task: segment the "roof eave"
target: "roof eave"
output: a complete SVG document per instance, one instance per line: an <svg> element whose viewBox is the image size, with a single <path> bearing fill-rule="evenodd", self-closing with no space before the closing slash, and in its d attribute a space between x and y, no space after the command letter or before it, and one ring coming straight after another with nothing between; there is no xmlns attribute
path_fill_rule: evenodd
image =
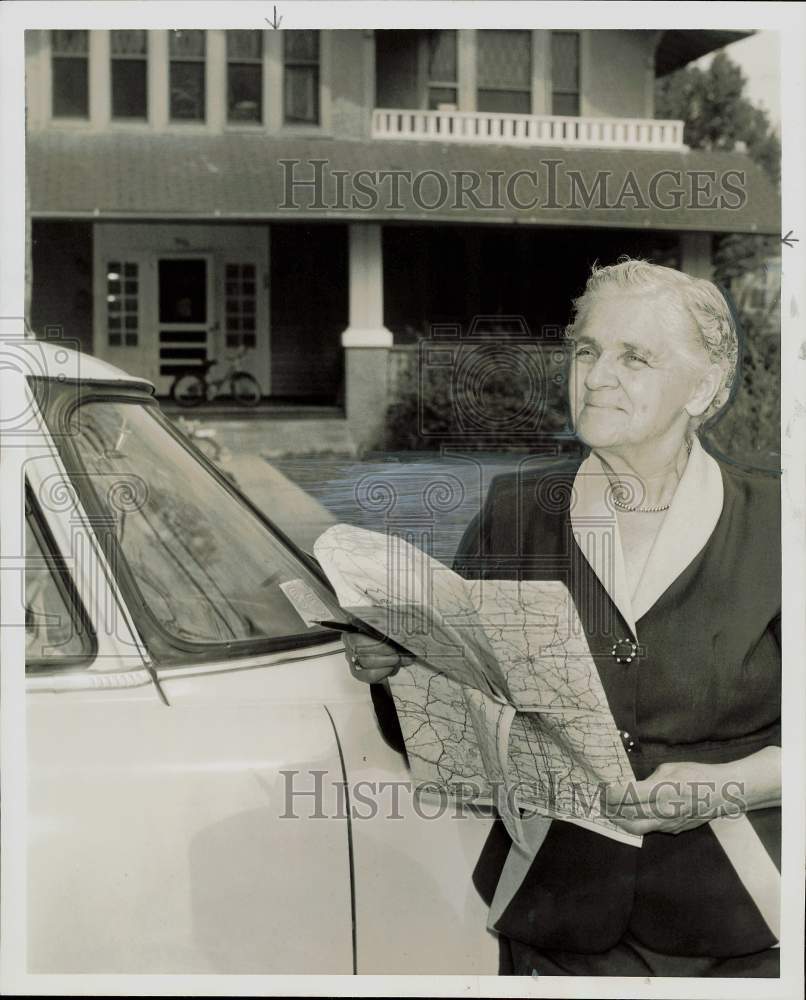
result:
<svg viewBox="0 0 806 1000"><path fill-rule="evenodd" d="M695 61L705 55L754 34L752 30L731 31L713 30L664 30L655 53L655 77L662 77Z"/></svg>

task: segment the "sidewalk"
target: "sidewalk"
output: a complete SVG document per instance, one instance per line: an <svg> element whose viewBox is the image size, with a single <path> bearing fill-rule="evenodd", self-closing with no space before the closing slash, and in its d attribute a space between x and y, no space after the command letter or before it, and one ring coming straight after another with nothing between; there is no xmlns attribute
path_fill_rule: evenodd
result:
<svg viewBox="0 0 806 1000"><path fill-rule="evenodd" d="M240 489L252 502L302 549L311 552L315 539L328 527L335 522L335 518L317 501L275 468L261 454L233 453L221 466L234 476Z"/></svg>

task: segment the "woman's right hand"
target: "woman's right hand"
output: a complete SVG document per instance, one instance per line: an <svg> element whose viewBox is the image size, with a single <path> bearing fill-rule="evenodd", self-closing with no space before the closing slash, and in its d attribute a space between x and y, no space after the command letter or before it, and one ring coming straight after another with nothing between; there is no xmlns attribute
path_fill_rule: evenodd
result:
<svg viewBox="0 0 806 1000"><path fill-rule="evenodd" d="M396 674L400 667L412 663L415 657L400 652L393 646L361 633L350 633L344 632L342 636L345 648L345 653L352 677L367 683L376 683Z"/></svg>

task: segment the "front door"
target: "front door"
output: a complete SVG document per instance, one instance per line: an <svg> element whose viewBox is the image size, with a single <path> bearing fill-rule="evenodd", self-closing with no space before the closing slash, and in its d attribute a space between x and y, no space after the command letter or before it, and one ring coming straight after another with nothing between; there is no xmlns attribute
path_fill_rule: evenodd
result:
<svg viewBox="0 0 806 1000"><path fill-rule="evenodd" d="M269 227L264 225L132 224L107 223L95 227L94 250L95 265L94 353L125 370L154 382L160 396L168 395L177 370L199 364L206 358L222 359L236 351L244 352L237 367L251 373L259 382L264 395L270 395Z"/></svg>
<svg viewBox="0 0 806 1000"><path fill-rule="evenodd" d="M212 262L210 255L160 255L157 262L159 354L159 377L157 385L158 395L168 395L174 378L179 372L201 365L211 354L211 335L215 329L213 318L215 314L213 299Z"/></svg>

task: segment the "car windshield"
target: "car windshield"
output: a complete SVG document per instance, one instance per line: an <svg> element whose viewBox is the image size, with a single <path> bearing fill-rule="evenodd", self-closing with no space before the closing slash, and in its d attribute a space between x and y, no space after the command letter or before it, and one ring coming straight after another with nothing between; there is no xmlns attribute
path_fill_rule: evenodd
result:
<svg viewBox="0 0 806 1000"><path fill-rule="evenodd" d="M76 487L90 486L102 507L143 600L162 632L184 644L220 645L325 632L317 626L307 627L280 586L298 580L309 597L312 590L331 618L339 615L336 599L266 525L220 483L174 435L156 406L124 401L88 401L72 412L69 434L83 465Z"/></svg>

